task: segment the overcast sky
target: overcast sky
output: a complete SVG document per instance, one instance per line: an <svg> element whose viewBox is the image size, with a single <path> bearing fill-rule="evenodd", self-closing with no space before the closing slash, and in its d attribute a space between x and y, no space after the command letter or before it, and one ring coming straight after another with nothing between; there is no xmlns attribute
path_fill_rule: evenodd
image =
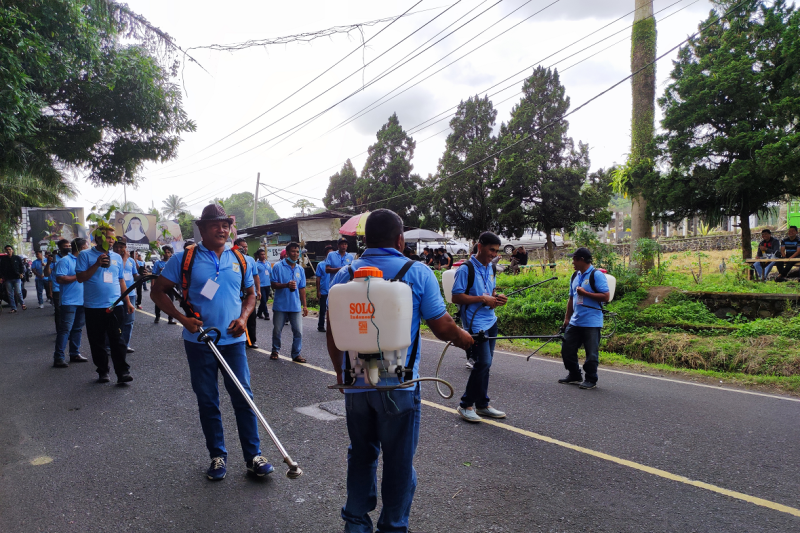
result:
<svg viewBox="0 0 800 533"><path fill-rule="evenodd" d="M283 217L295 214L292 203L305 196L320 207L330 176L350 157L359 173L378 129L394 111L406 131L449 109L473 94L485 95L490 87L520 71L525 71L487 92L513 87L491 97L498 111L498 125L507 119L530 67L540 64L558 68L573 108L630 74L630 27L634 0L556 0L462 0L445 12L456 0L425 0L411 10L417 13L400 19L321 78L234 135L220 140L274 106L359 46L362 35L357 31L304 43L295 43L228 52L197 50L190 52L208 72L189 62L182 80L185 110L197 124L197 132L184 135L178 157L169 163L148 165L137 190L127 189L127 198L146 209L173 194L184 197L195 215L214 198L255 189L256 173L261 172L261 183L291 191L261 192ZM413 7L415 0L266 2L258 0L127 0L129 7L169 34L184 48L279 37L396 16ZM593 169L624 161L630 142L630 85L628 81L569 118L571 137L589 144ZM692 34L711 8L709 0L655 0L659 55ZM417 141L413 170L423 176L434 173L445 142L449 118L412 134ZM96 188L81 180L78 199L69 204L86 207L123 198L123 187ZM334 128L397 87L394 95L497 35L501 36L416 86L333 132ZM362 91L362 82L368 84L439 32L443 32L414 55L476 16L474 20ZM675 53L658 63L658 95L662 94ZM362 28L367 40L387 26L388 22ZM293 130L354 92L352 96L298 130ZM560 49L609 24L604 30L556 54ZM437 19L398 45L400 41L438 15ZM610 46L607 50L573 67L575 63ZM541 13L509 29L542 9Z"/></svg>

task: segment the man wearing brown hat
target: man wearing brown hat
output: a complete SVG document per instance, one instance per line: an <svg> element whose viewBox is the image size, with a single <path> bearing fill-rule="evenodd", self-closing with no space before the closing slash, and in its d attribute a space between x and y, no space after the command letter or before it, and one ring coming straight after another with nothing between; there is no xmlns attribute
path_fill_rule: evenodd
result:
<svg viewBox="0 0 800 533"><path fill-rule="evenodd" d="M222 480L226 474L227 451L225 447L219 402L218 377L218 362L208 346L197 339L199 327L216 327L222 332L216 346L250 397L250 375L245 349L245 334L247 318L254 310L255 300L253 273L239 252L226 248L233 221L220 206L213 204L205 207L197 224L203 239L200 243L174 255L153 285L151 298L157 306L184 326L183 339L189 365L192 387L197 397L201 424L212 461L207 473L209 480ZM275 470L261 454L257 418L227 373L223 372L225 386L229 393L236 416L239 437L247 470L261 478ZM188 288L184 291L192 316L185 316L176 309L167 294L182 283L184 275L188 278ZM191 271L183 268L185 255L190 254Z"/></svg>

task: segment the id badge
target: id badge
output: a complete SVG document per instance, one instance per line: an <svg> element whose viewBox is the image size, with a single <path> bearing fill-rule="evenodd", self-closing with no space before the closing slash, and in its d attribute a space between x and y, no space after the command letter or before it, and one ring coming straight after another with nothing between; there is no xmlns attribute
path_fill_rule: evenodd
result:
<svg viewBox="0 0 800 533"><path fill-rule="evenodd" d="M210 300L212 300L220 285L214 281L210 279L207 281L200 294Z"/></svg>
<svg viewBox="0 0 800 533"><path fill-rule="evenodd" d="M111 272L110 271L107 271L103 272L103 282L106 283L113 283L113 276Z"/></svg>
<svg viewBox="0 0 800 533"><path fill-rule="evenodd" d="M125 273L124 275L124 279L126 282L134 280L133 279L133 277L131 273Z"/></svg>
<svg viewBox="0 0 800 533"><path fill-rule="evenodd" d="M584 298L582 295L578 294L577 297L577 305L582 305L584 300Z"/></svg>

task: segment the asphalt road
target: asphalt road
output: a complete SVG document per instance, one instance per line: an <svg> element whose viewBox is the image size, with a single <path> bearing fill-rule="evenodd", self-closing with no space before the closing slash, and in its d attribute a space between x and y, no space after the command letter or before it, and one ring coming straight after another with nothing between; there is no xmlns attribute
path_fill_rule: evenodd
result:
<svg viewBox="0 0 800 533"><path fill-rule="evenodd" d="M493 405L509 413L507 420L470 426L455 415L456 400L441 400L432 385L425 384L421 439L415 464L419 481L411 517L411 531L452 533L605 531L610 532L788 532L800 530L800 402L795 398L755 394L602 369L598 390L588 391L555 383L565 373L559 362L498 352L493 365L490 392ZM152 303L146 298L144 312L138 312L129 359L134 380L131 385L98 384L92 363L74 364L67 369L51 368L54 330L51 306L0 316L0 529L1 533L137 531L224 532L341 532L339 511L345 497L346 430L344 419L313 407L320 403L341 400L340 394L325 387L333 382L323 334L316 331L316 319L305 319L304 353L309 365L267 359L272 322L258 321L260 351L248 351L256 402L305 474L297 480L287 479L279 455L262 430L262 447L277 469L266 481L246 477L227 393L223 393L223 414L229 451L228 478L213 484L204 477L208 462L178 326L152 323ZM452 348L443 364L443 377L451 381L460 396L468 376L462 353ZM423 342L422 374L432 375L444 344L429 339ZM283 335L285 348L291 343L288 326ZM303 407L328 421L295 410ZM84 335L84 354L90 355Z"/></svg>

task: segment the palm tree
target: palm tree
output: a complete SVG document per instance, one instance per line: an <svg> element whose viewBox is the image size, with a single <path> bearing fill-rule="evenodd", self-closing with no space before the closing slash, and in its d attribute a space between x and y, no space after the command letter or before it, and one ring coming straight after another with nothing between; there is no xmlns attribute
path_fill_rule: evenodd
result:
<svg viewBox="0 0 800 533"><path fill-rule="evenodd" d="M161 211L163 216L168 219L175 219L180 213L188 211L188 205L177 195L173 194L168 196L168 198L162 202L164 206Z"/></svg>

